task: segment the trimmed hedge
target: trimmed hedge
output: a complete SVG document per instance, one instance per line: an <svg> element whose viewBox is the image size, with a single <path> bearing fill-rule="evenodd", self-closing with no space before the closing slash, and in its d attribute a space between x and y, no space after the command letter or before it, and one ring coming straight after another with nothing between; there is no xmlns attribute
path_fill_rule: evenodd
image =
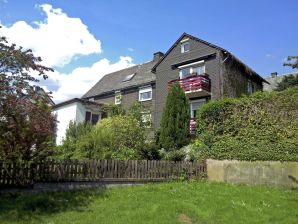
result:
<svg viewBox="0 0 298 224"><path fill-rule="evenodd" d="M294 87L281 92L258 92L250 96L235 99L229 98L216 101L211 101L200 108L198 112L198 130L197 137L201 144L197 147L201 150L200 159L211 158L218 159L257 160L298 161L298 88Z"/></svg>

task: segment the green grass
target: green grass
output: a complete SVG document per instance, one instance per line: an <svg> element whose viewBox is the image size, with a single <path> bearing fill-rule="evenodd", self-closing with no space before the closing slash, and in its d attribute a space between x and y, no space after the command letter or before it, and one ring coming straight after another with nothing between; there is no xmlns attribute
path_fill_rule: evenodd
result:
<svg viewBox="0 0 298 224"><path fill-rule="evenodd" d="M109 224L118 223L122 223L126 224L133 223L160 223L164 224L185 223L287 223L298 223L298 189L289 189L264 187L255 187L204 182L179 182L156 184L150 184L142 186L96 190L87 190L32 194L22 194L0 195L0 223L47 223L52 224L61 223L65 224L70 223L105 223Z"/></svg>

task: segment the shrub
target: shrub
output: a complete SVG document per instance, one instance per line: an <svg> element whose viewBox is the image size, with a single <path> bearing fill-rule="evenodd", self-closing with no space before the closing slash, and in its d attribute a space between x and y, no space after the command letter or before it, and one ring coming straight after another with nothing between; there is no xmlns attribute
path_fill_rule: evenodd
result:
<svg viewBox="0 0 298 224"><path fill-rule="evenodd" d="M176 150L188 144L190 140L189 125L190 116L189 105L188 99L186 97L184 92L180 86L178 82L176 82L169 91L167 98L166 105L163 112L162 117L160 131L159 140L159 144L167 151L171 151Z"/></svg>
<svg viewBox="0 0 298 224"><path fill-rule="evenodd" d="M282 91L290 87L293 87L298 86L298 74L292 74L290 75L284 76L281 82L279 83L278 84L276 88L277 91Z"/></svg>
<svg viewBox="0 0 298 224"><path fill-rule="evenodd" d="M93 127L90 123L86 122L80 123L76 123L72 121L70 121L68 128L66 131L66 135L63 141L61 146L57 146L56 149L57 155L55 155L59 158L65 159L74 158L92 158L92 152L94 147L91 144L91 132L93 128Z"/></svg>
<svg viewBox="0 0 298 224"><path fill-rule="evenodd" d="M144 137L144 128L140 126L139 122L134 118L130 116L123 116L119 115L121 116L116 116L112 118L103 119L101 122L97 123L93 132L98 147L102 148L106 153L105 157L117 158L118 153L120 155L125 154L125 151L132 150L130 154L130 158L135 158L139 156L141 150L144 145L145 138Z"/></svg>
<svg viewBox="0 0 298 224"><path fill-rule="evenodd" d="M274 92L270 93L266 92L260 92L256 93L251 96L235 99L225 99L216 101L212 101L204 105L198 112L198 138L203 142L198 148L202 150L201 158L227 159L250 160L270 160L293 161L298 161L298 102L298 88L291 88L281 92Z"/></svg>

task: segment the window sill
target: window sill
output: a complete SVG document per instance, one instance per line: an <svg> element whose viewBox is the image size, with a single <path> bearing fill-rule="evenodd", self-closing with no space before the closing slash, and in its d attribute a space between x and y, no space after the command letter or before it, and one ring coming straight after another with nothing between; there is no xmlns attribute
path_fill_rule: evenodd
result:
<svg viewBox="0 0 298 224"><path fill-rule="evenodd" d="M153 99L151 98L149 99L142 99L144 100L139 99L139 102L143 102L150 101Z"/></svg>

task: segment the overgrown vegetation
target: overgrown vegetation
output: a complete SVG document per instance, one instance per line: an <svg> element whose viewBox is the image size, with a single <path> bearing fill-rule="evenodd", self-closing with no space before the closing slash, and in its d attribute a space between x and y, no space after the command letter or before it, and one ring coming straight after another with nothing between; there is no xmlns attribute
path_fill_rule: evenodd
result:
<svg viewBox="0 0 298 224"><path fill-rule="evenodd" d="M0 160L13 161L17 161L24 160L28 161L47 157L50 154L53 143L52 139L54 135L55 121L54 117L51 113L50 103L51 103L50 95L36 86L39 76L45 79L47 78L46 73L53 69L40 65L41 58L34 56L31 50L25 50L13 44L9 44L5 37L0 37ZM34 73L36 76L31 75Z"/></svg>
<svg viewBox="0 0 298 224"><path fill-rule="evenodd" d="M119 105L108 105L103 109L109 114L108 118L103 119L94 126L88 123L82 123L76 124L71 122L62 145L57 147L57 157L64 159L146 159L159 159L159 154L157 149L153 143L149 141L145 141L147 128L146 127L147 123L142 120L142 112L146 109L139 103L134 103L127 113Z"/></svg>
<svg viewBox="0 0 298 224"><path fill-rule="evenodd" d="M31 194L20 194L1 195L0 206L0 223L4 224L9 223L55 223L59 224L78 223L127 223L131 224L148 223L161 223L165 224L182 223L268 223L282 223L291 224L297 223L298 190L283 189L261 186L258 187L201 182L177 182L147 185L122 188L91 190L72 191L45 193Z"/></svg>
<svg viewBox="0 0 298 224"><path fill-rule="evenodd" d="M284 76L281 82L278 83L276 89L278 91L282 91L288 88L293 87L298 87L298 74L292 74L290 75Z"/></svg>
<svg viewBox="0 0 298 224"><path fill-rule="evenodd" d="M189 144L190 139L189 126L190 117L189 104L188 99L187 99L183 90L177 81L170 89L168 93L165 107L162 115L160 131L159 142L160 147L164 148L165 152L169 152L172 154L176 154L177 150L186 145Z"/></svg>
<svg viewBox="0 0 298 224"><path fill-rule="evenodd" d="M216 101L211 101L203 106L198 112L198 139L196 145L200 153L200 158L230 159L247 160L269 160L292 161L298 161L298 87L290 88L281 92L258 92L250 96L235 99L229 98Z"/></svg>

